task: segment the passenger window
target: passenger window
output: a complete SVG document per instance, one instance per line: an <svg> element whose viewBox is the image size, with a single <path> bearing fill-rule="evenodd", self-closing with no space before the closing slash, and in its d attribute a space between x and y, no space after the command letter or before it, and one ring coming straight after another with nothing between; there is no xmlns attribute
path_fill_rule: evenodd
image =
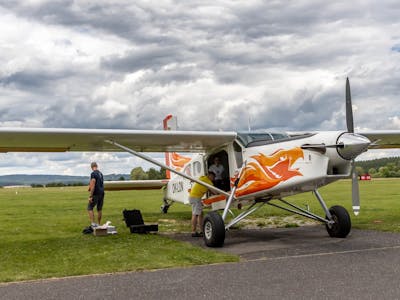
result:
<svg viewBox="0 0 400 300"><path fill-rule="evenodd" d="M190 171L191 167L191 164L190 164L186 166L183 172L187 175L191 176L191 169Z"/></svg>
<svg viewBox="0 0 400 300"><path fill-rule="evenodd" d="M197 175L201 174L201 163L197 161L196 160L193 164L193 168L194 176L199 176Z"/></svg>

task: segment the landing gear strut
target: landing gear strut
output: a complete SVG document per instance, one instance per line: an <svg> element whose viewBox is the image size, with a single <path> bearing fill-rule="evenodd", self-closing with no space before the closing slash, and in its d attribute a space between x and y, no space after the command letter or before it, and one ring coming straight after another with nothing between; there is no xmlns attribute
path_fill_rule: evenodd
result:
<svg viewBox="0 0 400 300"><path fill-rule="evenodd" d="M347 211L344 207L340 206L334 206L328 209L322 197L317 190L314 190L314 193L326 215L325 218L312 213L309 211L299 207L282 199L276 199L278 200L286 205L287 207L268 202L269 205L303 216L312 219L325 223L326 228L328 232L331 237L341 238L345 238L350 232L351 228L351 220L349 215Z"/></svg>

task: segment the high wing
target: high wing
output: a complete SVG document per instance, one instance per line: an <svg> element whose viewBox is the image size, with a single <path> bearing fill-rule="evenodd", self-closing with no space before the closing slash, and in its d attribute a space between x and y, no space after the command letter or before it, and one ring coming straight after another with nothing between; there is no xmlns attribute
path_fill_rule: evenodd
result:
<svg viewBox="0 0 400 300"><path fill-rule="evenodd" d="M109 140L114 141L136 151L145 152L205 152L232 142L237 136L237 132L201 131L176 131L154 130L133 130L111 129L76 129L54 128L0 128L0 152L55 152L78 151L95 151L109 152L124 151L105 141ZM357 133L367 137L372 142L369 148L373 149L392 148L400 148L400 131L396 130L382 130L380 131L361 131ZM291 136L303 135L304 131L303 132L290 133Z"/></svg>
<svg viewBox="0 0 400 300"><path fill-rule="evenodd" d="M233 141L236 137L236 132L228 132L184 131L146 130L93 129L75 129L53 128L0 128L0 152L55 152L78 151L98 152L96 151L108 152L123 151L105 141L114 141L136 151L143 152L200 152L207 151L226 144Z"/></svg>
<svg viewBox="0 0 400 300"><path fill-rule="evenodd" d="M400 148L400 131L398 130L381 130L377 131L365 131L357 132L357 133L366 137L371 141L369 148L372 149L398 148Z"/></svg>

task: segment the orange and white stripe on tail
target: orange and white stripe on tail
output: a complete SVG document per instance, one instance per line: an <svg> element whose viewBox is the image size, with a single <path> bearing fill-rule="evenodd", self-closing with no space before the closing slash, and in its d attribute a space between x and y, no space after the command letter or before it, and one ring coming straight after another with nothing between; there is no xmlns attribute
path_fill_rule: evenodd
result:
<svg viewBox="0 0 400 300"><path fill-rule="evenodd" d="M181 171L186 163L188 163L191 159L190 157L186 157L179 154L175 152L165 152L165 161L166 165L175 169L178 171ZM177 117L172 115L168 115L164 118L163 123L163 129L166 130L177 130ZM166 175L167 179L171 179L171 174L169 170L166 170Z"/></svg>

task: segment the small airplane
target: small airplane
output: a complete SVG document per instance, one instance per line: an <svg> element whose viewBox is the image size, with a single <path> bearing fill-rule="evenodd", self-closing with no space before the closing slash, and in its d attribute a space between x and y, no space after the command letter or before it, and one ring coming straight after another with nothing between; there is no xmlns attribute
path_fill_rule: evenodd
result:
<svg viewBox="0 0 400 300"><path fill-rule="evenodd" d="M343 178L352 178L352 197L353 211L357 215L360 209L360 201L357 175L355 171L355 158L370 148L400 148L400 131L367 131L355 133L354 126L349 80L346 79L346 115L347 131L294 132L290 133L259 131L249 132L189 131L177 131L174 118L170 114L164 121L164 130L118 130L96 129L26 128L0 128L0 152L55 152L78 151L105 151L110 152L125 151L165 169L175 175L168 174L168 179L164 180L108 183L108 189L155 188L165 186L162 210L166 213L173 202L188 204L188 191L194 181L213 191L216 195L203 200L204 205L209 206L212 210L205 216L203 226L205 244L210 247L223 247L227 230L266 204L318 221L326 225L326 229L331 237L345 238L351 230L351 220L348 212L344 207L337 205L328 208L319 192L318 188ZM227 174L227 191L202 182L198 179L201 175L205 175L215 156L220 158ZM325 216L319 216L284 199L289 196L312 191L324 211ZM146 154L146 152L166 152L166 163L161 162ZM228 222L226 217L232 208L237 208L243 211ZM178 152L194 153L192 157L181 156Z"/></svg>

